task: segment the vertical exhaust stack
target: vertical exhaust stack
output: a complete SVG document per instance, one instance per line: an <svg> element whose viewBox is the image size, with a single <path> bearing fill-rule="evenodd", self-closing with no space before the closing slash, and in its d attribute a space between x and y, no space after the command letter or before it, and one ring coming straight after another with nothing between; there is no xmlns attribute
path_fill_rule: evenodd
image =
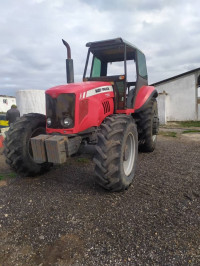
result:
<svg viewBox="0 0 200 266"><path fill-rule="evenodd" d="M71 49L69 45L66 41L62 39L62 41L65 46L67 50L66 68L67 83L74 83L74 72L73 63L73 59L71 59Z"/></svg>

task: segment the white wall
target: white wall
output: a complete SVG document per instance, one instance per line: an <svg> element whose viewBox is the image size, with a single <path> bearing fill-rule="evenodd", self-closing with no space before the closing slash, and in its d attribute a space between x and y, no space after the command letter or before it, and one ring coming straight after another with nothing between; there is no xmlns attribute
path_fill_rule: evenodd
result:
<svg viewBox="0 0 200 266"><path fill-rule="evenodd" d="M166 106L167 96L165 92L161 93L159 93L157 100L158 106L158 110L159 122L161 125L166 124L167 120L166 119Z"/></svg>
<svg viewBox="0 0 200 266"><path fill-rule="evenodd" d="M200 104L198 104L198 119L200 122Z"/></svg>
<svg viewBox="0 0 200 266"><path fill-rule="evenodd" d="M198 87L197 90L197 97L200 98L200 87Z"/></svg>
<svg viewBox="0 0 200 266"><path fill-rule="evenodd" d="M16 102L21 116L28 113L39 113L44 114L46 113L45 106L45 91L43 90L21 90L16 92Z"/></svg>
<svg viewBox="0 0 200 266"><path fill-rule="evenodd" d="M196 103L196 84L195 73L192 73L163 83L155 86L159 93L162 93L164 90L167 94L166 103L166 120L169 121L176 121L193 120L197 120ZM162 109L157 111L162 112Z"/></svg>
<svg viewBox="0 0 200 266"><path fill-rule="evenodd" d="M4 97L5 96L0 96L0 112L5 112L5 113L10 109L13 104L17 105L16 104L16 99L13 97L6 96ZM5 99L6 103L4 101Z"/></svg>

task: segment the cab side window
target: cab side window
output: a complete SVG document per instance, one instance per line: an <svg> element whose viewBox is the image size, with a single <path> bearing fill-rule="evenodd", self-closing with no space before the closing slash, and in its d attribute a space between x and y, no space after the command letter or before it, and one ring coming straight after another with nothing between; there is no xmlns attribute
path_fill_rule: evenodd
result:
<svg viewBox="0 0 200 266"><path fill-rule="evenodd" d="M138 65L139 74L142 78L147 79L148 75L147 77L147 73L146 60L144 54L139 51L137 51Z"/></svg>

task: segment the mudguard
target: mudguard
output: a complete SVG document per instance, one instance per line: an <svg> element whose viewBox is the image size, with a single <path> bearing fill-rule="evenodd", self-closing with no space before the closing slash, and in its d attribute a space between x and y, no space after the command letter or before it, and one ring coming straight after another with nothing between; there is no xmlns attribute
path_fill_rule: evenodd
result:
<svg viewBox="0 0 200 266"><path fill-rule="evenodd" d="M148 102L154 97L155 99L158 95L158 93L156 89L154 88L156 87L150 86L145 86L141 87L136 97L134 109L135 112L139 112L140 111L144 108L145 108L146 104L148 104Z"/></svg>

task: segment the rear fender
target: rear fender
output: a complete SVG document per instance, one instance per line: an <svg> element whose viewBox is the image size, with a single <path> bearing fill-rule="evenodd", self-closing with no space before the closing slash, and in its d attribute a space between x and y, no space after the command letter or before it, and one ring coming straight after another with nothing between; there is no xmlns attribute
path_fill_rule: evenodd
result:
<svg viewBox="0 0 200 266"><path fill-rule="evenodd" d="M155 99L158 95L158 93L156 89L154 88L156 87L150 86L144 86L142 87L141 87L136 97L135 104L134 108L135 112L138 112L142 110L154 96Z"/></svg>

